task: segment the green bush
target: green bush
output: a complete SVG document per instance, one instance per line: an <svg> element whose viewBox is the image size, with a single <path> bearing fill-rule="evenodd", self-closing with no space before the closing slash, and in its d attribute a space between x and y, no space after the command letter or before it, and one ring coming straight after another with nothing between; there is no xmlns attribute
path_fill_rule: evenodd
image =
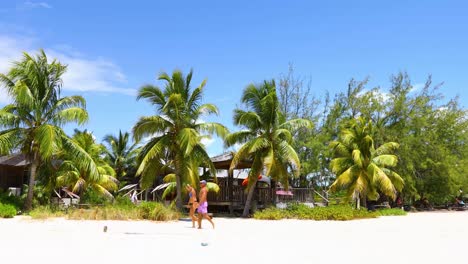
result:
<svg viewBox="0 0 468 264"><path fill-rule="evenodd" d="M159 221L164 221L175 220L179 218L180 214L174 209L170 207L167 207L160 203L152 202L142 202L138 207L140 214L141 218L150 220Z"/></svg>
<svg viewBox="0 0 468 264"><path fill-rule="evenodd" d="M6 192L0 192L0 203L5 204L11 205L15 207L17 209L15 210L19 210L23 207L23 203L21 198L16 196L10 195Z"/></svg>
<svg viewBox="0 0 468 264"><path fill-rule="evenodd" d="M376 211L377 214L381 216L402 216L407 215L407 211L406 213L404 210L397 208L391 208L389 209L381 209Z"/></svg>
<svg viewBox="0 0 468 264"><path fill-rule="evenodd" d="M288 212L285 210L277 209L279 208L270 207L270 208L263 209L265 210L255 212L253 216L254 216L255 219L268 220L279 220L287 218L289 218L288 216Z"/></svg>
<svg viewBox="0 0 468 264"><path fill-rule="evenodd" d="M255 219L275 220L284 219L297 219L320 220L337 220L341 221L357 219L368 218L374 218L378 216L377 213L371 212L364 209L360 210L353 209L351 206L341 205L325 207L319 207L311 208L305 205L301 204L291 204L285 209L269 208L262 211L259 211L254 214Z"/></svg>
<svg viewBox="0 0 468 264"><path fill-rule="evenodd" d="M110 198L107 197L93 190L88 188L83 194L80 200L80 203L84 204L97 205L103 205L108 204L111 202Z"/></svg>
<svg viewBox="0 0 468 264"><path fill-rule="evenodd" d="M8 204L4 204L0 203L0 218L10 218L14 217L17 213L17 212L16 208L12 205Z"/></svg>

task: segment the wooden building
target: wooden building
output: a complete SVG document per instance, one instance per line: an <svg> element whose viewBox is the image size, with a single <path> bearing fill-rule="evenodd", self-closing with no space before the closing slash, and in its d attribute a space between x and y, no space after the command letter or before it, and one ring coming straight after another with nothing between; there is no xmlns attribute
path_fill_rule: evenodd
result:
<svg viewBox="0 0 468 264"><path fill-rule="evenodd" d="M27 184L28 172L29 163L28 162L23 154L13 154L6 156L0 156L0 189L4 190L8 190L10 188L22 188L23 184Z"/></svg>
<svg viewBox="0 0 468 264"><path fill-rule="evenodd" d="M225 153L218 156L212 157L211 160L217 170L217 181L220 188L219 193L208 193L208 199L210 206L221 207L226 207L232 214L234 210L240 210L244 208L246 199L246 188L241 185L247 175L245 172L243 177L236 177L238 171L251 168L251 162L246 160L240 162L232 172L229 171L233 157L233 153ZM289 188L289 190L284 190L268 177L263 176L256 184L256 188L253 199L253 207L259 209L274 205L277 203L290 202L313 203L314 191L310 188Z"/></svg>

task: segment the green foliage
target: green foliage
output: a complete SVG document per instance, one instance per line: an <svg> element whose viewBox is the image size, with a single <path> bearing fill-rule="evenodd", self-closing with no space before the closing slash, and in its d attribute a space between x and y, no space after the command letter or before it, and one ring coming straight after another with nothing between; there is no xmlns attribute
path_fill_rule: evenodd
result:
<svg viewBox="0 0 468 264"><path fill-rule="evenodd" d="M301 169L300 161L296 152L291 145L293 141L292 133L297 130L303 128L311 128L312 124L310 120L298 119L287 120L281 110L280 104L276 92L275 81L265 81L259 85L251 84L244 89L241 100L245 107L234 109L234 121L235 125L240 126L243 130L229 134L226 138L225 145L230 148L236 144L243 144L234 155L230 168L232 171L243 160L251 160L252 164L249 174L248 194L243 214L245 216L248 214L254 190L258 177L262 173L281 183L288 189L289 184L288 180L290 173L297 177Z"/></svg>
<svg viewBox="0 0 468 264"><path fill-rule="evenodd" d="M106 162L103 156L105 155L105 148L102 144L97 144L92 134L86 130L82 131L76 130L72 140L77 146L81 147L95 165L96 165L97 173L92 175L86 168L86 164L82 164L72 153L64 153L61 157L63 160L58 170L56 182L57 187L65 187L77 194L81 195L92 190L93 194L98 194L107 197L107 199L112 199L113 195L109 192L117 190L118 181L115 177L115 172L111 166Z"/></svg>
<svg viewBox="0 0 468 264"><path fill-rule="evenodd" d="M377 87L369 87L367 79L360 81L352 79L349 83L346 91L339 93L331 100L327 93L324 100L319 103L321 107L316 107L315 98L309 95L309 87L304 86L304 79L295 77L291 70L287 75L281 77L279 90L282 106L289 118L297 116L306 116L316 124L315 129L302 131L294 136L296 140L294 146L301 160L302 168L300 178L292 181L294 185L306 187L312 184L317 189L327 189L334 176L327 169L333 156L329 149L324 148L325 144L336 140L349 121L361 117L371 121L373 125L371 135L376 149L386 142L396 142L401 146L395 152L399 161L392 170L397 171L405 183L400 194L405 203L411 203L423 197L428 198L431 203L444 204L457 195L459 188L468 193L468 149L465 144L468 140L468 124L467 111L459 103L458 98L443 98L442 84L434 84L430 75L424 84L414 85L408 75L404 72L391 76L391 82L388 90Z"/></svg>
<svg viewBox="0 0 468 264"><path fill-rule="evenodd" d="M106 159L113 168L116 174L116 178L120 180L126 176L134 176L136 169L136 157L139 150L134 142L133 145L130 141L130 134L127 132L123 133L120 130L118 136L115 136L110 134L105 136L103 141L105 142L106 146Z"/></svg>
<svg viewBox="0 0 468 264"><path fill-rule="evenodd" d="M371 135L373 131L372 123L361 117L351 121L349 127L341 131L339 141L334 141L329 144L334 153L334 159L330 162L331 171L337 175L336 181L329 187L333 191L343 189L348 190L348 198L360 198L372 200L377 200L381 193L395 200L397 192L402 190L404 182L400 175L389 169L397 165L398 158L391 153L400 146L394 142L383 143L379 148L374 148L374 141Z"/></svg>
<svg viewBox="0 0 468 264"><path fill-rule="evenodd" d="M0 218L13 218L17 213L17 209L12 205L8 204L4 204L0 203Z"/></svg>
<svg viewBox="0 0 468 264"><path fill-rule="evenodd" d="M32 208L39 207L37 206L45 205L50 203L50 192L46 186L42 185L34 185L33 197L32 202ZM23 185L23 192L21 196L20 197L21 201L25 201L27 198L29 187L28 185Z"/></svg>
<svg viewBox="0 0 468 264"><path fill-rule="evenodd" d="M45 53L42 49L37 56L32 56L25 52L21 61L14 62L12 67L7 74L0 74L0 85L6 88L8 94L12 99L12 103L3 107L0 111L0 146L0 152L13 149L20 150L32 162L31 167L30 182L34 183L38 167L44 162L50 162L54 155L63 150L72 152L79 162L87 165L86 169L92 174L96 174L97 170L95 165L81 149L69 141L61 127L66 124L73 123L84 124L88 119L88 114L85 109L85 100L80 96L59 97L62 85L62 76L68 67L55 60L50 63ZM30 186L28 195L25 204L25 209L30 210L32 205L34 187Z"/></svg>
<svg viewBox="0 0 468 264"><path fill-rule="evenodd" d="M141 117L133 128L133 133L136 143L146 137L151 137L141 149L138 156L139 167L136 174L141 177L141 184L144 189L153 185L156 177L174 174L176 179L177 199L177 207L182 209L182 186L187 183L195 186L199 179L199 172L198 168L202 165L209 167L211 171L216 171L201 140L214 134L223 137L227 134L227 128L218 123L210 123L200 122L202 117L212 114L218 114L218 109L213 104L202 104L203 91L206 80L193 90L191 86L192 71L185 77L182 72L175 70L170 77L167 73L160 74L158 80L162 80L165 84L164 88L148 85L141 87L138 94L138 99L145 99L155 107L158 115Z"/></svg>
<svg viewBox="0 0 468 264"><path fill-rule="evenodd" d="M180 214L175 210L173 208L167 207L160 203L150 202L142 202L138 207L140 215L141 218L156 221L164 221L175 220L179 218Z"/></svg>
<svg viewBox="0 0 468 264"><path fill-rule="evenodd" d="M383 209L380 209L375 212L380 216L402 216L407 215L407 212L401 209L397 208L387 208Z"/></svg>
<svg viewBox="0 0 468 264"><path fill-rule="evenodd" d="M20 210L23 206L23 201L21 198L16 196L10 195L6 192L4 192L0 191L0 204L9 205L10 205L14 206L16 210Z"/></svg>
<svg viewBox="0 0 468 264"><path fill-rule="evenodd" d="M359 210L347 205L341 205L325 207L319 207L311 208L302 204L291 204L286 209L268 208L262 211L257 211L254 215L255 219L271 220L288 219L319 220L335 220L342 221L367 218L374 218L378 216L378 214L374 212L370 212L364 209Z"/></svg>
<svg viewBox="0 0 468 264"><path fill-rule="evenodd" d="M84 191L82 196L80 198L80 203L84 204L97 205L106 205L111 203L112 199L107 196L103 195L100 193L92 189L89 188Z"/></svg>

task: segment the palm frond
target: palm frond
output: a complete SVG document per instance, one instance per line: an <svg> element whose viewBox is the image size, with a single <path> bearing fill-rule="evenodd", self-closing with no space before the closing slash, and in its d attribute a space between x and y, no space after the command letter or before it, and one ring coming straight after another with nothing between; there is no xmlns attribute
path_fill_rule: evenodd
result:
<svg viewBox="0 0 468 264"><path fill-rule="evenodd" d="M170 121L166 119L161 116L148 116L146 117L141 117L138 121L133 128L133 134L136 142L138 142L142 139L147 136L152 136L166 132L169 128L173 126L173 125Z"/></svg>

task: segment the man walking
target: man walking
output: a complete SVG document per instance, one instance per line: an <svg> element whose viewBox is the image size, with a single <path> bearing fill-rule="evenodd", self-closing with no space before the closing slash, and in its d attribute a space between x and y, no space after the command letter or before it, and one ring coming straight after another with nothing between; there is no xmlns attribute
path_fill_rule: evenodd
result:
<svg viewBox="0 0 468 264"><path fill-rule="evenodd" d="M200 181L200 186L201 188L199 194L199 206L197 210L198 214L198 229L201 229L201 225L202 221L203 218L207 219L212 225L214 230L215 225L211 218L209 217L208 212L207 191L208 193L207 186L206 188L207 183L205 180L201 180L203 181Z"/></svg>

